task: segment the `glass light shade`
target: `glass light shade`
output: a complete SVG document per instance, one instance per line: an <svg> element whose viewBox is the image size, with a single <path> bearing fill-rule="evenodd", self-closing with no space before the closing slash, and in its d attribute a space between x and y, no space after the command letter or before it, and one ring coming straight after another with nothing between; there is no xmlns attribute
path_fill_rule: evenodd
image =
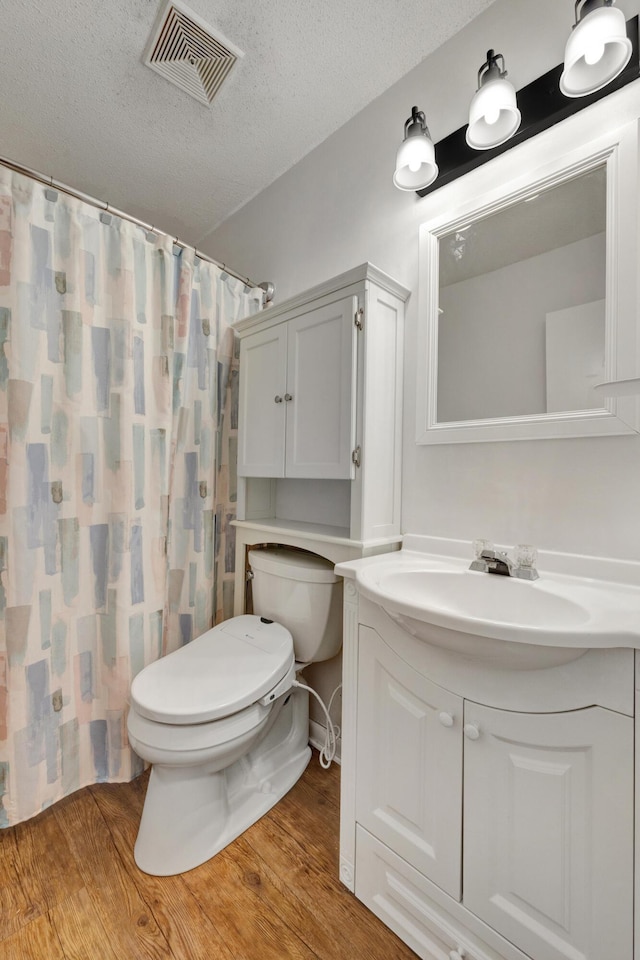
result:
<svg viewBox="0 0 640 960"><path fill-rule="evenodd" d="M438 174L438 168L435 161L435 149L433 143L425 133L409 135L402 143L397 153L396 166L393 182L400 190L415 191L430 185L436 178Z"/></svg>
<svg viewBox="0 0 640 960"><path fill-rule="evenodd" d="M578 22L568 39L565 50L564 68L560 81L560 89L566 97L580 97L601 89L621 73L631 57L632 45L626 34L626 26L623 12L617 8L610 6L595 9Z"/></svg>
<svg viewBox="0 0 640 960"><path fill-rule="evenodd" d="M483 83L474 96L470 106L468 127L466 133L467 144L476 150L490 149L503 143L516 133L521 123L521 114L517 107L516 93L512 84L503 77L497 77Z"/></svg>

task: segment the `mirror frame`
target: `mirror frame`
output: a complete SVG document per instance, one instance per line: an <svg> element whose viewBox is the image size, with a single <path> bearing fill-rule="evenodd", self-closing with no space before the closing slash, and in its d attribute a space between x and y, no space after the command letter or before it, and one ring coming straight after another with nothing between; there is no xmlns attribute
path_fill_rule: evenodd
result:
<svg viewBox="0 0 640 960"><path fill-rule="evenodd" d="M416 440L418 444L453 443L617 435L640 432L640 399L633 397L605 398L602 408L475 420L437 422L439 260L439 239L457 228L490 215L605 163L607 180L606 255L605 380L612 381L640 375L638 275L640 268L638 237L639 120L635 120L594 139L587 140L595 126L589 109L518 147L428 197L433 214L420 228L420 241ZM556 159L540 163L551 156Z"/></svg>

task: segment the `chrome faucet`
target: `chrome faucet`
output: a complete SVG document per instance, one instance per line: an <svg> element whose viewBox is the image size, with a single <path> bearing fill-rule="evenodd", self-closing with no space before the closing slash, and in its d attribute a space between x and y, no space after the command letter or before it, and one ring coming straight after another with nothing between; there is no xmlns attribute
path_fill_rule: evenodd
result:
<svg viewBox="0 0 640 960"><path fill-rule="evenodd" d="M515 576L515 565L505 551L501 551L490 548L484 548L476 555L476 559L470 564L470 569L483 572L507 576Z"/></svg>
<svg viewBox="0 0 640 960"><path fill-rule="evenodd" d="M540 576L535 568L536 550L528 545L519 545L516 549L516 560L511 560L506 551L496 550L489 541L474 541L475 558L468 569L477 571L529 580L536 580Z"/></svg>

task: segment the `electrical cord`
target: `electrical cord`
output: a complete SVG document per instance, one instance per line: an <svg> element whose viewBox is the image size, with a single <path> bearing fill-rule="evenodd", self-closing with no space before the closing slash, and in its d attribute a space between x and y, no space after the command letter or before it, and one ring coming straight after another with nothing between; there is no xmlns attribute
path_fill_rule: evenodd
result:
<svg viewBox="0 0 640 960"><path fill-rule="evenodd" d="M336 695L342 688L342 683L340 683L334 690L331 695L327 708L330 715L334 699ZM340 737L341 733L341 727L334 723L334 729L336 740Z"/></svg>
<svg viewBox="0 0 640 960"><path fill-rule="evenodd" d="M329 714L329 709L335 695L340 688L341 684L335 689L329 702L329 708L326 706L321 698L313 688L294 679L292 686L297 688L304 689L313 695L321 706L327 721L325 743L319 754L319 760L320 764L323 769L328 769L335 758L337 737L336 730Z"/></svg>

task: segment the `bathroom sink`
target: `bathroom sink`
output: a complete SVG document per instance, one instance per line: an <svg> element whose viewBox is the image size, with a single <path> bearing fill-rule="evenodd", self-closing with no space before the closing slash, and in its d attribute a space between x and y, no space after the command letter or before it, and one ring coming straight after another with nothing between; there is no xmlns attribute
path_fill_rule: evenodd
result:
<svg viewBox="0 0 640 960"><path fill-rule="evenodd" d="M402 551L397 554L354 563L355 578L360 593L378 605L406 631L425 642L471 658L510 668L537 669L569 662L594 647L640 647L640 612L638 588L627 584L555 574L542 574L537 581L530 581L469 570L468 563L453 559L434 558Z"/></svg>
<svg viewBox="0 0 640 960"><path fill-rule="evenodd" d="M589 612L583 605L522 580L504 576L480 574L470 571L436 571L430 570L386 574L380 581L381 591L403 603L420 606L427 605L435 611L466 619L494 622L512 627L544 629L545 633L554 628L579 628L589 621Z"/></svg>

